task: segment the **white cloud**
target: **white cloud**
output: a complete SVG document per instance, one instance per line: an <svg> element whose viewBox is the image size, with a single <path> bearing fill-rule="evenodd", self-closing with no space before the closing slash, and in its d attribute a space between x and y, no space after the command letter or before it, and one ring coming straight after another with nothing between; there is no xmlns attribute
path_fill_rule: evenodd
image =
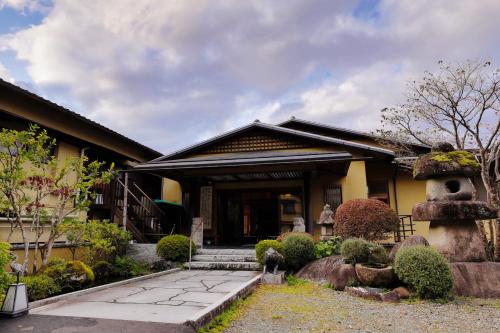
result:
<svg viewBox="0 0 500 333"><path fill-rule="evenodd" d="M15 81L13 77L12 78L8 70L0 63L0 78L6 81L13 83L15 83Z"/></svg>
<svg viewBox="0 0 500 333"><path fill-rule="evenodd" d="M165 152L227 129L258 119L271 122L281 121L293 114L305 118L353 128L370 130L377 125L378 110L402 101L406 81L433 67L437 60L460 60L477 57L491 57L495 65L500 65L500 44L496 33L500 11L500 2L493 0L456 0L451 7L448 1L405 1L387 0L380 3L373 15L355 16L353 12L357 5L354 1L306 0L292 0L284 2L258 0L246 1L233 0L162 1L146 0L86 1L56 0L41 24L0 37L0 52L5 49L14 51L19 59L28 62L27 70L37 88L54 101L74 101L70 107L112 128Z"/></svg>
<svg viewBox="0 0 500 333"><path fill-rule="evenodd" d="M26 11L31 12L46 11L49 7L48 1L38 0L0 0L0 10L3 8L11 8L15 10L24 12Z"/></svg>

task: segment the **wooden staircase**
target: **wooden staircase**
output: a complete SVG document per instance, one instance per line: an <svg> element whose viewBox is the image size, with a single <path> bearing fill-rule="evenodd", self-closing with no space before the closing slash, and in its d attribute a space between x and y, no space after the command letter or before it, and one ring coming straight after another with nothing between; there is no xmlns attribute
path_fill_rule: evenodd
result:
<svg viewBox="0 0 500 333"><path fill-rule="evenodd" d="M127 186L119 179L114 179L111 183L103 186L100 190L101 196L95 204L109 209L111 220L119 225L123 225L124 220L126 230L130 232L135 240L140 243L157 242L162 236L166 235L161 228L161 224L166 218L165 214L162 210L137 184L133 183ZM126 211L124 215L124 207ZM126 207L125 207L124 202L126 202Z"/></svg>

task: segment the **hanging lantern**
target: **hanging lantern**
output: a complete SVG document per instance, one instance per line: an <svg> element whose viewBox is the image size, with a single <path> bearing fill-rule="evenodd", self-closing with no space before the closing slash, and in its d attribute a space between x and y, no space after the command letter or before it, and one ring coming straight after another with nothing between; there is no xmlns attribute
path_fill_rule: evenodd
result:
<svg viewBox="0 0 500 333"><path fill-rule="evenodd" d="M17 317L28 313L29 310L28 305L27 288L25 283L19 283L19 272L17 275L17 283L9 285L7 292L0 311L0 316L11 317Z"/></svg>

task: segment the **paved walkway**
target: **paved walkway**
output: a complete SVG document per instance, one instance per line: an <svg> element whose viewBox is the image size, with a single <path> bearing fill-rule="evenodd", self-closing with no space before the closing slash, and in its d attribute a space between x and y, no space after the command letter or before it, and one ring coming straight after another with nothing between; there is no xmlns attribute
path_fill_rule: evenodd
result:
<svg viewBox="0 0 500 333"><path fill-rule="evenodd" d="M250 280L259 274L259 272L245 271L215 271L193 270L191 271L180 271L153 278L122 285L60 301L31 310L31 314L41 315L75 317L94 318L150 322L182 324L199 312L202 313L206 308L219 301L229 294L240 289Z"/></svg>

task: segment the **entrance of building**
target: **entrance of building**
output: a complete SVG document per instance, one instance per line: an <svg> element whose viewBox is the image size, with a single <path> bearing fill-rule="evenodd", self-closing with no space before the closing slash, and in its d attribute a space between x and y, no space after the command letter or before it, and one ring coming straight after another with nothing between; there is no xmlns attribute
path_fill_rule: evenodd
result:
<svg viewBox="0 0 500 333"><path fill-rule="evenodd" d="M285 189L234 190L218 192L219 205L218 214L219 243L226 245L236 245L253 244L263 239L274 238L283 232L290 231L293 227L293 217L303 217L301 188L297 189Z"/></svg>

